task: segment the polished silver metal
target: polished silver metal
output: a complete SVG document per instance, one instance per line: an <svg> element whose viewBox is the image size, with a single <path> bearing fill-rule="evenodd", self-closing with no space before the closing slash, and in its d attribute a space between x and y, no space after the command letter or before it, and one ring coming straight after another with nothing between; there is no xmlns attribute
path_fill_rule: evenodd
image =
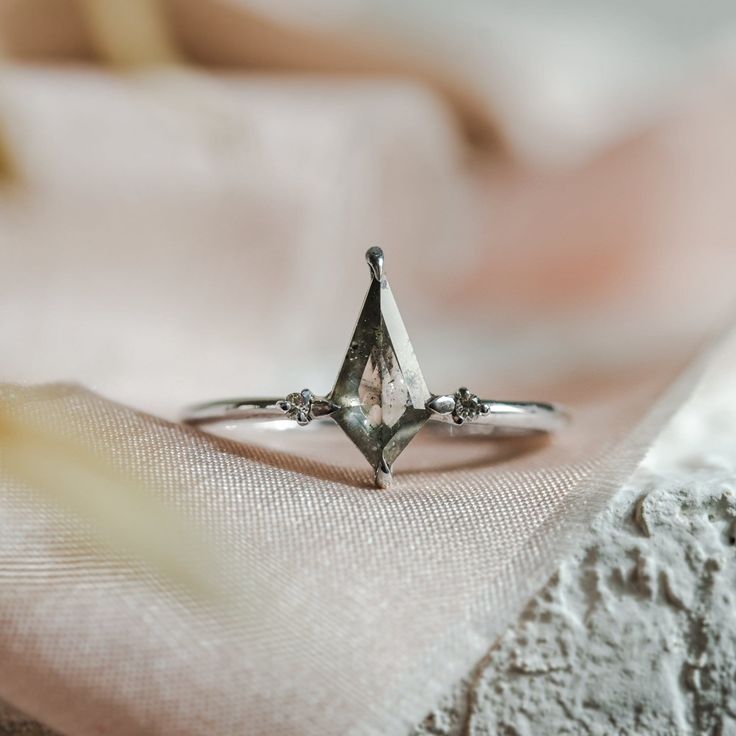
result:
<svg viewBox="0 0 736 736"><path fill-rule="evenodd" d="M224 399L192 406L185 414L184 421L193 425L236 420L293 419L296 425L306 426L315 420L330 419L341 427L374 468L376 486L384 488L391 483L393 463L421 428L431 421L429 426L462 427L463 433L499 436L551 433L563 427L568 420L567 413L555 404L540 402L512 402L482 399L463 386L451 394L433 394L428 390L384 272L384 254L380 248L374 247L367 251L366 258L371 274L371 283L356 327L334 387L328 395L318 396L306 388L289 394L285 397Z"/></svg>
<svg viewBox="0 0 736 736"><path fill-rule="evenodd" d="M552 433L565 427L570 418L563 408L556 404L540 402L508 402L493 400L479 400L482 410L476 419L459 421L454 415L454 406L447 411L434 411L430 405L437 399L445 401L449 396L441 395L432 397L427 407L431 413L429 420L436 423L442 423L444 427L437 426L432 428L439 430L462 426L462 431L496 437L504 437L542 433ZM312 397L312 411L306 414L307 421L301 420L282 407L287 403L282 397L223 399L191 406L186 410L183 422L194 425L208 424L213 422L250 420L261 421L295 419L298 425L304 426L314 420L333 419L333 414L340 408L326 397Z"/></svg>
<svg viewBox="0 0 736 736"><path fill-rule="evenodd" d="M368 263L375 281L381 282L383 278L383 271L384 255L382 249L378 247L371 247L366 253L366 260Z"/></svg>

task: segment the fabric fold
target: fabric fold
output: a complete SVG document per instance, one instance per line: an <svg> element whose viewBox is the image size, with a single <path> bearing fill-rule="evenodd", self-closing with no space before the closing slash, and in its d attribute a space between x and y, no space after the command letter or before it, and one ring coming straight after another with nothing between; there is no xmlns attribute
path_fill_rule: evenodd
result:
<svg viewBox="0 0 736 736"><path fill-rule="evenodd" d="M35 500L28 490L3 475L0 494L0 574L3 590L0 600L0 697L63 732L79 734L259 733L266 734L404 734L455 680L466 673L576 541L576 528L584 527L639 461L654 435L696 383L698 363L673 384L676 369L621 392L611 402L575 406L575 423L556 441L450 471L401 471L391 492L375 491L361 462L316 465L310 458L203 434L123 407L82 389L24 389L27 399L42 391L38 401L3 399L3 411L37 412L113 465L157 490L163 502L176 505L231 551L234 566L228 579L252 606L253 615L223 616L181 601L146 571L122 571L112 560L83 554L85 531L64 514ZM410 468L439 453L436 440L419 438ZM339 454L344 437L324 438Z"/></svg>

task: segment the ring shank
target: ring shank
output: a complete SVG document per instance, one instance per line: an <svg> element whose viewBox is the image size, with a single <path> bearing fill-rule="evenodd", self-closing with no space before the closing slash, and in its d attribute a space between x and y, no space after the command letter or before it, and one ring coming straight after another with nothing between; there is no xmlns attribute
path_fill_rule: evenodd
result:
<svg viewBox="0 0 736 736"><path fill-rule="evenodd" d="M568 422L568 415L560 406L546 402L521 402L488 400L481 400L490 407L488 412L461 426L454 424L451 415L432 413L430 419L469 434L481 434L499 436L550 433L560 429ZM226 421L259 421L282 420L286 417L279 405L281 397L267 397L257 398L250 397L219 400L191 406L185 413L183 421L192 425L198 425ZM314 416L315 420L329 419L330 415Z"/></svg>
<svg viewBox="0 0 736 736"><path fill-rule="evenodd" d="M228 420L257 420L262 421L272 419L284 419L284 414L278 405L280 398L236 398L207 402L188 407L182 419L185 423L195 425Z"/></svg>

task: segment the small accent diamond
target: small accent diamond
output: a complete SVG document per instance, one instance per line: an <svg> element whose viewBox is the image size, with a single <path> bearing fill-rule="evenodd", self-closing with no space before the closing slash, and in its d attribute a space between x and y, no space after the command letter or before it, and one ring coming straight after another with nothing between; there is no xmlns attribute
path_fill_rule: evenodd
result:
<svg viewBox="0 0 736 736"><path fill-rule="evenodd" d="M479 415L488 413L489 407L481 401L477 395L471 392L466 387L462 387L454 394L455 406L452 412L453 421L458 425L475 420Z"/></svg>
<svg viewBox="0 0 736 736"><path fill-rule="evenodd" d="M313 395L311 391L305 388L300 392L296 392L288 394L285 400L278 402L279 408L290 418L295 420L299 425L304 426L308 424L312 418L312 413Z"/></svg>

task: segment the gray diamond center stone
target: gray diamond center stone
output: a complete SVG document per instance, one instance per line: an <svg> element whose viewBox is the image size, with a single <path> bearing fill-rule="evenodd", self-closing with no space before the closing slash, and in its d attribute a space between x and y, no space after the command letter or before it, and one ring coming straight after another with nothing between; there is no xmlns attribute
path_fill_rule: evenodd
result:
<svg viewBox="0 0 736 736"><path fill-rule="evenodd" d="M390 482L392 464L430 417L426 404L431 397L388 282L382 272L382 253L378 248L369 250L367 257L373 276L365 301L338 377L329 398L339 408L331 415L375 469L377 485L384 486Z"/></svg>

